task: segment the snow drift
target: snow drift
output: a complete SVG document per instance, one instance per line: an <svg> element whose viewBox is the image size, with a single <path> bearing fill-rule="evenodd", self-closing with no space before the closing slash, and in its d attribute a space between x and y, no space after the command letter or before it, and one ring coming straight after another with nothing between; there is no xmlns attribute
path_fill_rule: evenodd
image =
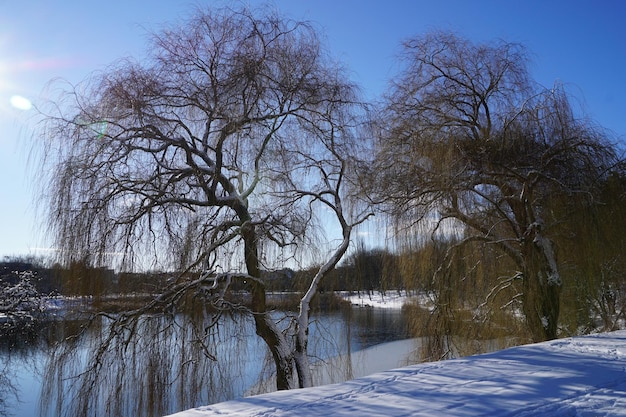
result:
<svg viewBox="0 0 626 417"><path fill-rule="evenodd" d="M626 330L609 333L563 339L512 348L488 354L440 362L427 363L386 371L343 383L305 389L277 392L225 402L180 412L171 417L203 417L219 415L256 416L318 416L322 415L343 416L464 416L626 416Z"/></svg>

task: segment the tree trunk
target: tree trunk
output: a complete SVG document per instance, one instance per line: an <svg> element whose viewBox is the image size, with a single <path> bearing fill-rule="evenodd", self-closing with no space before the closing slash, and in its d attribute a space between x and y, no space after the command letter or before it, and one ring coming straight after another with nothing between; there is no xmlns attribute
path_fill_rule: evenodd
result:
<svg viewBox="0 0 626 417"><path fill-rule="evenodd" d="M340 211L337 212L340 219L343 238L341 243L327 262L321 266L312 280L307 291L300 300L299 313L296 322L297 326L296 335L296 346L294 354L295 364L298 374L298 381L300 389L313 386L312 375L308 355L309 317L311 300L317 292L319 285L326 276L337 264L341 259L347 250L349 246L352 227L345 222Z"/></svg>
<svg viewBox="0 0 626 417"><path fill-rule="evenodd" d="M245 260L248 274L257 279L250 282L252 299L251 303L256 329L256 334L262 338L268 347L272 355L276 369L276 383L277 390L284 390L296 388L293 369L293 354L286 339L266 309L266 293L264 285L260 280L260 273L257 237L255 228L250 222L247 210L241 209L246 213L239 217L244 219L241 231L244 244Z"/></svg>
<svg viewBox="0 0 626 417"><path fill-rule="evenodd" d="M312 375L309 358L308 357L308 324L303 328L301 324L297 324L299 328L296 337L296 348L294 353L295 365L298 377L298 386L301 388L313 387ZM307 315L306 313L308 323L308 312Z"/></svg>
<svg viewBox="0 0 626 417"><path fill-rule="evenodd" d="M293 357L291 350L282 334L269 314L266 312L262 314L255 314L254 317L256 328L256 332L264 341L267 345L272 355L276 370L276 386L277 390L285 390L292 389L297 387L294 377Z"/></svg>
<svg viewBox="0 0 626 417"><path fill-rule="evenodd" d="M542 235L539 225L534 225L528 229L532 231L527 235L523 243L524 258L523 283L523 310L534 342L538 342L555 339L557 335L557 329L560 305L561 280L558 270L555 256L551 241Z"/></svg>

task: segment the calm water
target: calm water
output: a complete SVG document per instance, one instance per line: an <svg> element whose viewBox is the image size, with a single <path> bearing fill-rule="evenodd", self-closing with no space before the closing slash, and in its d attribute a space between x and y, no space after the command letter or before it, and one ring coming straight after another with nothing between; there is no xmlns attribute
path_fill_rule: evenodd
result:
<svg viewBox="0 0 626 417"><path fill-rule="evenodd" d="M208 332L195 324L210 321L208 317L192 318L183 315L168 319L158 316L148 316L133 330L133 343L124 346L116 339L106 340L108 326L105 319L95 323L83 339L76 340L70 337L85 322L78 320L57 320L37 329L0 340L0 391L0 414L23 416L97 415L160 416L184 409L240 397L259 382L271 377L272 367L265 347L255 334L252 320L242 316L223 317L219 325ZM374 345L407 337L406 320L399 310L359 308L316 314L311 324L310 353L318 360L361 350ZM89 383L94 401L91 412L75 409L80 397L79 386L85 387L85 380ZM97 363L101 363L99 380L91 378L85 370ZM103 341L109 346L111 353L94 360ZM199 333L203 335L207 350L197 343ZM87 379L74 378L81 374ZM286 318L281 325L289 325Z"/></svg>

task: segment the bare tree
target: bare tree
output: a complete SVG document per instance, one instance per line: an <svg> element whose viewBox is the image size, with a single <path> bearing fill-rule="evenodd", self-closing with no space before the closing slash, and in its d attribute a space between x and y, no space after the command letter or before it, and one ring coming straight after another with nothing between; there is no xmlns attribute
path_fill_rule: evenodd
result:
<svg viewBox="0 0 626 417"><path fill-rule="evenodd" d="M257 333L268 346L276 366L278 390L311 385L307 354L309 304L321 281L347 251L353 227L366 219L370 213L347 209L345 199L353 170L352 155L358 155L352 135L357 91L344 77L342 69L326 56L313 28L306 23L289 21L272 13L225 9L201 11L179 28L167 29L155 37L146 62L125 60L92 77L88 85L76 88L54 103L60 114L48 116L45 134L47 144L44 174L50 231L64 260L88 259L97 264L115 264L120 268L157 268L183 271L146 306L115 318L124 327L145 311L181 309L190 295L203 296L219 310L236 309L252 315ZM298 318L286 329L280 328L268 309L262 271L284 266L283 262L315 262L313 247L321 218L338 228L339 245L332 233L319 249L327 257L302 298ZM226 295L234 284L249 290L249 299L243 303L228 301Z"/></svg>
<svg viewBox="0 0 626 417"><path fill-rule="evenodd" d="M433 222L439 230L446 223L461 231L458 246L476 242L486 243L503 252L514 262L515 269L501 287L520 286L518 295L532 338L537 341L556 338L562 279L551 234L554 226L563 220L548 210L550 201L558 195L579 195L591 200L599 180L607 176L619 159L615 149L606 139L605 134L583 119L577 119L562 86L546 89L534 85L528 76L524 49L520 45L503 42L475 44L448 33L437 32L406 41L402 58L403 70L395 80L380 118L380 140L375 173L381 173L379 197L402 224L412 225Z"/></svg>

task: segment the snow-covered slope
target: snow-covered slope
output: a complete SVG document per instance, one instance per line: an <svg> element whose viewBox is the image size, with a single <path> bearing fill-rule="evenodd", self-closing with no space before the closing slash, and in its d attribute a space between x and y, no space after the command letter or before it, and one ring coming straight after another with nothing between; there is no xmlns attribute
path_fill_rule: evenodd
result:
<svg viewBox="0 0 626 417"><path fill-rule="evenodd" d="M488 354L447 361L422 364L386 371L343 383L307 389L277 392L225 402L182 412L172 415L178 417L202 417L219 415L240 416L496 416L626 416L626 330L609 333L564 339L512 348Z"/></svg>

